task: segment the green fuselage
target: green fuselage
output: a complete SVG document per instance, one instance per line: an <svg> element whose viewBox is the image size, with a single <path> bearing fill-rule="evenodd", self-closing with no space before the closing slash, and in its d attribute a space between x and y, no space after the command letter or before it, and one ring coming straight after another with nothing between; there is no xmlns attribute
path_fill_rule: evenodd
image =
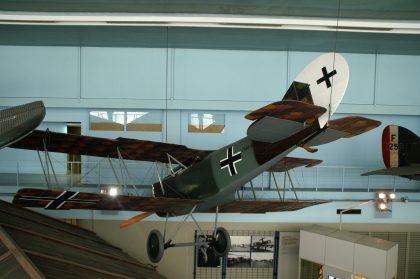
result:
<svg viewBox="0 0 420 279"><path fill-rule="evenodd" d="M153 185L155 196L161 196L177 198L197 199L206 200L197 207L196 212L203 212L222 204L232 201L234 198L235 191L258 175L272 166L297 147L297 144L314 135L320 130L314 125L304 128L304 129L303 130L280 141L273 143L256 142L246 137L213 152L205 158L182 172L174 176L169 176L163 179L161 187L160 181ZM186 207L185 211L180 212L174 215L179 215L187 213L190 209ZM166 215L166 213L157 213L160 215ZM164 193L162 190L163 185Z"/></svg>

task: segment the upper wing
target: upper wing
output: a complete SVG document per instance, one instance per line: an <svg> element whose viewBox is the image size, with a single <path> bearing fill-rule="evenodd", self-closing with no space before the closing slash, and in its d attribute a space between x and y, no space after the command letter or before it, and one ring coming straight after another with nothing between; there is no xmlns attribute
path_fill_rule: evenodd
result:
<svg viewBox="0 0 420 279"><path fill-rule="evenodd" d="M45 131L35 130L26 137L10 146L14 148L36 150L44 150L43 141L48 151L104 157L118 158L118 149L124 159L168 163L167 153L182 162L195 156L204 157L212 151L191 149L181 145L141 140L121 138L111 139L67 134Z"/></svg>
<svg viewBox="0 0 420 279"><path fill-rule="evenodd" d="M301 167L303 166L308 167L312 167L321 163L322 161L323 160L311 159L302 158L288 157L284 157L284 158L274 165L270 170L270 171L275 172L284 172L297 167Z"/></svg>
<svg viewBox="0 0 420 279"><path fill-rule="evenodd" d="M219 213L261 213L272 212L289 211L293 211L305 208L311 206L326 203L326 201L287 201L255 200L236 200L229 203L219 206ZM207 212L215 212L215 209L211 209Z"/></svg>
<svg viewBox="0 0 420 279"><path fill-rule="evenodd" d="M350 138L369 131L379 126L382 122L358 116L350 116L342 118L329 121L327 128L315 137L307 142L307 145L311 146L315 146L325 144L336 140L342 138Z"/></svg>
<svg viewBox="0 0 420 279"><path fill-rule="evenodd" d="M102 210L119 210L134 211L157 212L164 212L173 213L183 209L204 202L200 200L154 197L128 196L117 196L113 197L109 195L58 190L30 189L20 189L16 194L13 200L13 204L25 207L42 207L46 209L79 209Z"/></svg>

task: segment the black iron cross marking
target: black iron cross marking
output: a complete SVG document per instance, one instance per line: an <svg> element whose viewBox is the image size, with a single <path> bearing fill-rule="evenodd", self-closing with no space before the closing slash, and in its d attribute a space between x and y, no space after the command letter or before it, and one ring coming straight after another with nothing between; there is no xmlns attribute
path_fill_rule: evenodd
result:
<svg viewBox="0 0 420 279"><path fill-rule="evenodd" d="M20 197L20 199L29 200L34 200L49 201L49 203L43 208L48 209L60 209L66 202L87 203L96 203L100 202L97 200L74 199L78 194L80 192L65 191L64 190L61 194L54 198L50 197L28 196L24 196Z"/></svg>
<svg viewBox="0 0 420 279"><path fill-rule="evenodd" d="M326 83L327 88L330 88L331 86L330 78L338 73L337 72L336 70L331 71L333 72L328 73L326 68L325 65L322 69L323 76L319 79L317 80L317 84L319 84L325 81Z"/></svg>
<svg viewBox="0 0 420 279"><path fill-rule="evenodd" d="M234 146L230 146L226 151L226 158L220 160L220 165L221 169L228 168L230 176L236 175L237 173L236 167L235 165L236 163L241 161L242 160L241 156L241 152L235 153L234 154L233 147Z"/></svg>

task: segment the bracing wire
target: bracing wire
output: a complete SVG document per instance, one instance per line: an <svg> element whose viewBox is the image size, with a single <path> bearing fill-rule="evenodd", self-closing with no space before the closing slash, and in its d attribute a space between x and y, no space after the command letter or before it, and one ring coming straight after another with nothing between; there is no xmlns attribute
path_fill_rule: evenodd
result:
<svg viewBox="0 0 420 279"><path fill-rule="evenodd" d="M167 26L166 29L166 85L165 92L166 90L165 103L165 113L164 111L165 119L165 142L168 143L168 102L169 88L168 84L170 80L169 77L169 67L170 59L169 54L170 56L169 47L169 26Z"/></svg>
<svg viewBox="0 0 420 279"><path fill-rule="evenodd" d="M338 0L337 14L336 23L336 29L334 43L334 48L333 65L333 69L335 69L336 57L337 49L337 45L339 29L339 24L341 8L341 0ZM334 77L332 77L332 85L330 91L329 111L328 116L328 122L330 121L331 115L332 114L331 111L332 97L334 85Z"/></svg>

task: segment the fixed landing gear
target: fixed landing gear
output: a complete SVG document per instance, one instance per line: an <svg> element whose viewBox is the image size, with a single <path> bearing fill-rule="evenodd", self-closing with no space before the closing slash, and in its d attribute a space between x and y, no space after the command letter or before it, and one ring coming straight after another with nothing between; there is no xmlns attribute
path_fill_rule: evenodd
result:
<svg viewBox="0 0 420 279"><path fill-rule="evenodd" d="M161 259L163 257L164 251L164 244L163 237L159 230L154 230L150 231L147 241L147 252L149 260L154 263L158 263Z"/></svg>
<svg viewBox="0 0 420 279"><path fill-rule="evenodd" d="M219 226L216 230L216 237L213 237L209 245L210 248L211 246L214 250L215 254L217 257L221 257L226 256L229 252L231 247L231 243L230 236L228 232L225 228Z"/></svg>
<svg viewBox="0 0 420 279"><path fill-rule="evenodd" d="M162 258L165 250L172 247L177 247L198 246L204 253L210 248L216 258L225 256L229 253L231 246L230 236L227 230L222 227L217 227L218 207L216 209L216 215L215 226L213 232L213 234L209 235L204 234L197 222L192 214L196 208L194 207L189 214L185 216L183 222L178 227L173 237L172 237L167 241L165 241L166 230L168 215L166 219L164 235L162 235L160 231L155 229L150 232L147 241L147 253L150 261L157 264ZM172 240L178 232L180 228L189 217L191 217L195 223L200 233L195 242L187 243L172 243Z"/></svg>
<svg viewBox="0 0 420 279"><path fill-rule="evenodd" d="M200 235L197 242L187 243L172 243L169 241L165 243L162 235L159 230L152 230L149 234L147 241L147 253L150 261L154 263L158 263L162 258L165 250L172 247L198 246L205 251L207 249L211 249L215 257L221 257L225 256L229 253L231 246L230 236L227 230L222 227L218 227L214 235L206 235L204 236Z"/></svg>

